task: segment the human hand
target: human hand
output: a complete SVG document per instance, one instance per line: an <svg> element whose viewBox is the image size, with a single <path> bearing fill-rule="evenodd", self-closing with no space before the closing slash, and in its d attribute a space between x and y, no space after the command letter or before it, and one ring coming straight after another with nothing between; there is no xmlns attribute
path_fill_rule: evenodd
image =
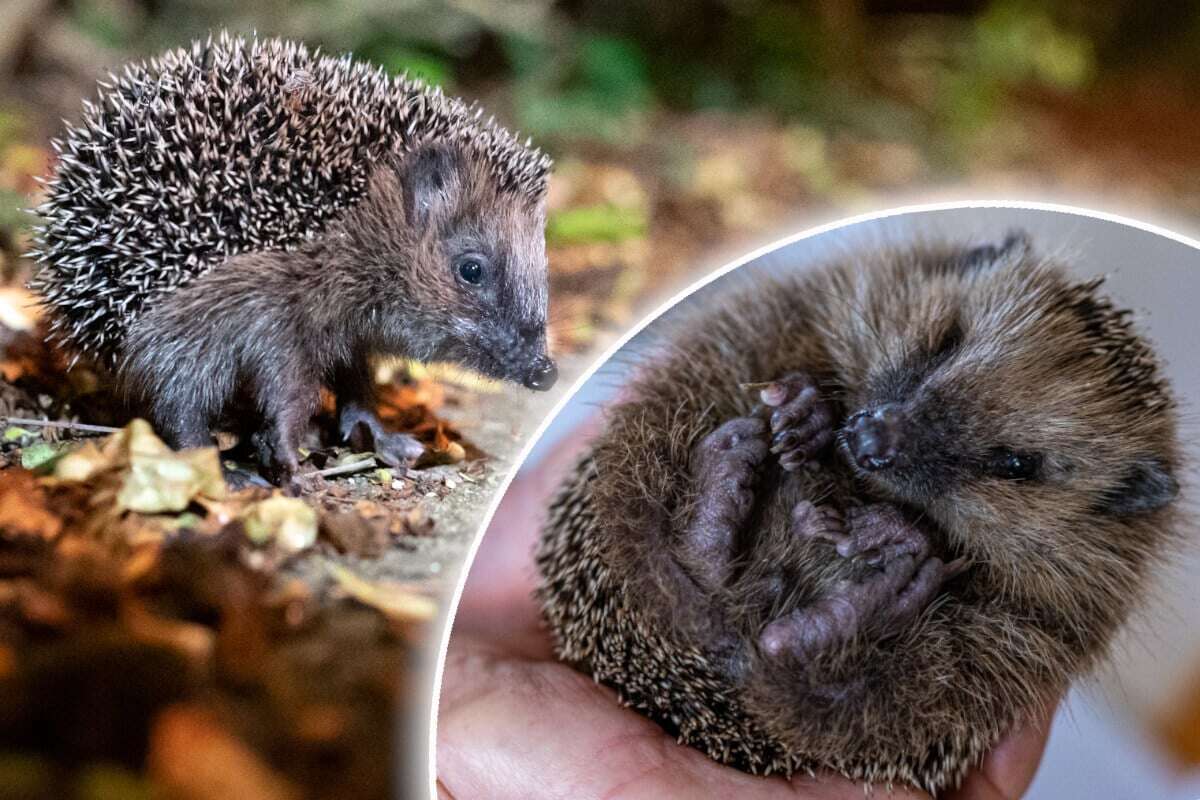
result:
<svg viewBox="0 0 1200 800"><path fill-rule="evenodd" d="M597 428L594 420L568 436L542 463L514 479L480 545L457 612L443 673L437 732L438 793L445 798L674 798L733 796L740 798L807 798L811 800L862 800L862 785L831 774L764 779L718 764L693 748L680 745L654 722L619 704L614 692L555 659L531 594L537 579L531 555L549 498ZM947 800L1008 800L1021 796L1033 779L1049 734L1050 716L1008 736ZM898 786L885 797L901 800L930 797L917 789Z"/></svg>

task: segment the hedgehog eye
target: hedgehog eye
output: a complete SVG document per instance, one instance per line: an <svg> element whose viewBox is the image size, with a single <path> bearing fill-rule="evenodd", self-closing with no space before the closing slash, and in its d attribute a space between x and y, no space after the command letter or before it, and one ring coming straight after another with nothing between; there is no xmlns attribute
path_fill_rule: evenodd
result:
<svg viewBox="0 0 1200 800"><path fill-rule="evenodd" d="M997 477L1012 480L1029 480L1038 476L1041 466L1041 458L1039 454L1017 452L1006 448L998 448L992 451L987 467L990 473Z"/></svg>
<svg viewBox="0 0 1200 800"><path fill-rule="evenodd" d="M456 268L457 274L461 281L472 286L479 286L483 281L485 272L485 268L482 257L470 255L461 258L457 261Z"/></svg>

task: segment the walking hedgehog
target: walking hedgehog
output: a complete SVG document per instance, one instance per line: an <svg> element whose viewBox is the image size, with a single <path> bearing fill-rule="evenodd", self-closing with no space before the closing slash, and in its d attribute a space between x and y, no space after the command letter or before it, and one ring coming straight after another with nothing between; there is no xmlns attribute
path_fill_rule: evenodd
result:
<svg viewBox="0 0 1200 800"><path fill-rule="evenodd" d="M1174 536L1179 452L1173 401L1149 347L1093 281L1078 282L1016 234L997 246L928 245L850 257L816 271L718 281L673 315L607 419L605 428L554 500L537 555L540 603L560 656L616 689L622 699L716 760L759 774L827 770L870 783L910 782L935 794L956 784L1008 730L1050 708L1072 680L1095 663L1145 588L1148 572Z"/></svg>
<svg viewBox="0 0 1200 800"><path fill-rule="evenodd" d="M549 159L471 107L417 82L351 60L310 53L302 44L276 39L241 39L225 34L132 66L100 85L99 97L55 145L60 158L41 208L33 285L49 314L53 339L113 371L123 395L146 412L173 447L209 445L214 425L252 410L260 456L280 480L296 472L299 440L317 409L320 386L335 390L342 436L364 424L385 461L406 462L421 452L414 438L385 431L375 416L368 358L376 353L448 361L540 391L551 388L557 369L546 353L547 274L543 232Z"/></svg>

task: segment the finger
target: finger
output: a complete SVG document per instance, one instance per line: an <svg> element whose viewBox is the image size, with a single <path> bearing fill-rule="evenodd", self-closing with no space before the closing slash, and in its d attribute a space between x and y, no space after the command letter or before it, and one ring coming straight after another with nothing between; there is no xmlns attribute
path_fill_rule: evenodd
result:
<svg viewBox="0 0 1200 800"><path fill-rule="evenodd" d="M1053 722L1053 708L1047 714L1003 739L986 758L980 768L969 773L961 787L949 796L948 800L1015 800L1023 795L1032 782L1042 758Z"/></svg>

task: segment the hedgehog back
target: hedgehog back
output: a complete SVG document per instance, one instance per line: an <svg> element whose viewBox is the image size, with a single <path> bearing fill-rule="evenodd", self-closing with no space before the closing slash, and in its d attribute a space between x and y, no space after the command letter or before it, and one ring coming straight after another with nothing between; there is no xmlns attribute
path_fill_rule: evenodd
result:
<svg viewBox="0 0 1200 800"><path fill-rule="evenodd" d="M276 39L241 39L224 34L125 68L101 84L97 101L84 103L84 117L54 143L60 162L39 211L45 222L37 231L39 268L32 285L50 312L52 337L73 350L111 364L117 359L124 331L156 294L167 293L236 253L291 249L320 233L329 220L361 198L379 158L432 140L457 142L486 159L503 187L537 200L545 191L550 160L491 120L483 120L480 110L417 82L350 59L323 56L295 42Z"/></svg>

